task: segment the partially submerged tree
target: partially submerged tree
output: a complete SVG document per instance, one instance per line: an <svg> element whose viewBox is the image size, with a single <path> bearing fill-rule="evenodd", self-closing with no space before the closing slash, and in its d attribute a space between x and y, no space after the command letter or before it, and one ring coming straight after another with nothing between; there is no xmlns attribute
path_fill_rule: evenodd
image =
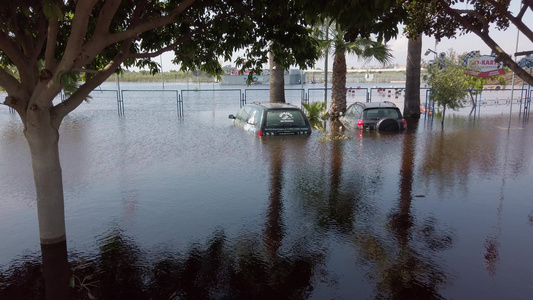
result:
<svg viewBox="0 0 533 300"><path fill-rule="evenodd" d="M335 1L295 0L306 13L306 20L315 25L326 24L327 29L333 24L335 35L328 34L331 38L322 38L327 45L332 43L336 46L333 75L332 98L332 106L330 110L334 118L340 112L344 112L346 105L346 84L345 80L346 70L346 64L345 57L346 53L353 53L363 58L374 57L387 61L390 57L384 43L398 35L398 23L405 18L405 11L400 1L361 1L355 0ZM373 54L370 52L380 49ZM335 45L336 40L339 44Z"/></svg>
<svg viewBox="0 0 533 300"><path fill-rule="evenodd" d="M422 37L423 36L419 35L417 37L413 37L408 40L408 47L406 71L406 80L405 97L403 115L406 118L420 118L420 85L421 63Z"/></svg>
<svg viewBox="0 0 533 300"><path fill-rule="evenodd" d="M323 49L331 49L334 53L334 58L332 76L332 98L330 110L331 116L338 117L339 113L346 111L346 76L347 72L346 55L354 55L360 59L368 61L374 59L381 63L387 63L393 58L390 49L385 45L378 41L367 38L359 38L352 41L347 41L346 36L347 34L337 22L326 23L327 34L319 27L315 34L320 40Z"/></svg>
<svg viewBox="0 0 533 300"><path fill-rule="evenodd" d="M252 1L230 0L197 1L193 0L105 0L66 1L62 0L4 0L0 6L0 85L8 94L3 104L15 110L23 124L23 132L30 149L36 194L40 241L43 248L66 243L63 185L58 147L60 126L64 117L81 105L91 92L110 76L124 67L135 66L149 69L153 73L157 72L159 65L150 59L168 51L173 51L175 55L174 62L180 64L183 69L195 69L220 75L219 57L230 60L235 50L250 46L244 55L242 67L258 70L267 58L267 41L278 39L281 35L303 37L301 33L309 29L283 14L279 17L279 7L288 2L279 0L256 0ZM299 38L281 40L276 54L280 61L302 65L312 65L313 54ZM74 87L63 102L54 105L53 100L67 87ZM283 28L283 31L273 32L275 26ZM63 282L58 285L62 287L67 283Z"/></svg>
<svg viewBox="0 0 533 300"><path fill-rule="evenodd" d="M466 72L466 67L460 62L453 51L449 51L447 56L441 59L438 64L435 64L429 67L429 77L428 82L431 86L431 99L438 105L443 107L441 125L443 126L446 112L446 108L455 109L462 107L462 102L468 94L468 81L470 76Z"/></svg>

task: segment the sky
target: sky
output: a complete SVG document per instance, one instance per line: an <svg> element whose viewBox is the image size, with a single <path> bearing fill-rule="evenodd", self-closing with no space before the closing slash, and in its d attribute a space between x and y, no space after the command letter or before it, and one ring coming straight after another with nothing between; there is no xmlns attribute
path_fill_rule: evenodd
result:
<svg viewBox="0 0 533 300"><path fill-rule="evenodd" d="M457 54L461 54L479 49L481 55L490 55L491 51L477 35L470 33L450 39L444 39L435 45L435 39L427 36L423 36L422 61L428 61L434 59L434 54L431 53L427 56L423 56L428 48L438 53L447 52L452 48ZM491 37L508 53L533 50L533 43L523 35L519 34L515 26L511 24L509 28L505 31L499 31L495 28L491 28ZM407 58L407 49L408 39L401 33L397 38L388 42L388 45L392 51L394 57L392 61L393 65L405 66ZM359 60L356 56L347 55L347 68L361 68L375 66L379 66L378 61L373 61L367 62ZM171 63L172 53L168 52L162 55L163 70L166 71L173 69L178 71L179 67ZM533 28L533 13L529 9L522 19L529 28ZM512 0L510 8L511 12L515 15L520 10L521 0ZM316 64L316 68L324 68L324 59L320 59ZM333 58L330 54L328 61L328 68L332 69ZM469 7L462 3L457 8L467 9ZM160 63L160 57L153 59ZM234 64L224 61L223 65L230 64ZM399 30L403 31L401 26Z"/></svg>

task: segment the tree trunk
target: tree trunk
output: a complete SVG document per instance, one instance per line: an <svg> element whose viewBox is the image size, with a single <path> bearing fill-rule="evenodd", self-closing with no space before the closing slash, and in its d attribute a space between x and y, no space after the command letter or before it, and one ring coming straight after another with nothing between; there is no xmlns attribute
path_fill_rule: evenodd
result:
<svg viewBox="0 0 533 300"><path fill-rule="evenodd" d="M332 87L332 101L330 111L331 116L335 118L338 117L340 112L346 112L346 71L347 73L345 53L343 52L337 52L334 57Z"/></svg>
<svg viewBox="0 0 533 300"><path fill-rule="evenodd" d="M42 262L42 273L44 281L45 293L45 299L55 300L58 299L73 299L72 291L73 291L69 284L71 275L72 275L68 261L68 255L66 241L65 241L51 245L47 244L41 244Z"/></svg>
<svg viewBox="0 0 533 300"><path fill-rule="evenodd" d="M39 107L34 104L27 111L24 133L30 149L36 194L39 231L43 262L43 276L45 283L45 299L70 299L69 279L71 274L67 254L63 188L62 183L62 173L58 150L59 134L58 129L51 125L50 107Z"/></svg>
<svg viewBox="0 0 533 300"><path fill-rule="evenodd" d="M269 55L270 73L270 103L285 103L284 82L284 69L275 62L275 58L271 51Z"/></svg>
<svg viewBox="0 0 533 300"><path fill-rule="evenodd" d="M441 127L443 130L445 116L446 106L447 105L444 105L443 110L441 123Z"/></svg>
<svg viewBox="0 0 533 300"><path fill-rule="evenodd" d="M35 186L36 190L37 206L40 240L41 244L56 244L66 241L64 206L64 199L62 181L62 172L60 164L58 146L59 136L58 129L51 126L49 109L45 107L41 108L35 107L35 109L29 109L24 131L25 136L28 142L31 155Z"/></svg>
<svg viewBox="0 0 533 300"><path fill-rule="evenodd" d="M422 42L422 38L420 35L414 39L409 39L408 44L408 51L406 71L406 84L404 108L403 114L405 118L420 118L420 78L421 60Z"/></svg>

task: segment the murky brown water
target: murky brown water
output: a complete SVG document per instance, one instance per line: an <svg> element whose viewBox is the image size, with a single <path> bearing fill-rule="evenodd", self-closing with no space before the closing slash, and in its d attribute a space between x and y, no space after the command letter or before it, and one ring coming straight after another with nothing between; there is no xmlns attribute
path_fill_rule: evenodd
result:
<svg viewBox="0 0 533 300"><path fill-rule="evenodd" d="M187 111L182 119L163 108L146 111L132 109L123 117L118 117L115 110L88 109L74 113L65 120L61 130L60 149L64 178L69 259L79 279L88 278L83 287L77 282L78 296L88 297L88 290L103 299L263 299L533 299L533 124L514 115L509 122L508 106L498 113L482 114L475 121L464 114L449 115L442 130L438 120L421 122L402 134L387 134L346 132L354 139L320 143L318 130L307 138L258 138L233 127L227 117L239 107L233 108ZM34 192L29 154L17 117L0 109L0 296L9 294L10 289L40 290L32 280L39 272L40 253Z"/></svg>

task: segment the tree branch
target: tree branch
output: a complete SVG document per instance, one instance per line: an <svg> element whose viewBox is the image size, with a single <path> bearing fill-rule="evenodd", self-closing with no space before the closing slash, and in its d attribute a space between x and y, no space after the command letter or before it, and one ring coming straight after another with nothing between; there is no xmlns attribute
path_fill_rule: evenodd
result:
<svg viewBox="0 0 533 300"><path fill-rule="evenodd" d="M0 67L0 86L4 87L8 95L13 95L18 94L21 89L21 85L19 81L12 75L5 70L4 67Z"/></svg>
<svg viewBox="0 0 533 300"><path fill-rule="evenodd" d="M193 30L186 35L177 40L171 44L154 52L135 53L131 53L127 54L127 58L150 58L155 57L165 52L172 50L176 48L176 46L189 40L197 33L203 30L206 27L200 27Z"/></svg>
<svg viewBox="0 0 533 300"><path fill-rule="evenodd" d="M117 70L126 58L125 54L131 45L133 38L124 42L121 47L121 50L103 70L99 71L81 86L68 99L54 107L51 112L52 118L52 125L58 129L63 118L69 113L78 107L83 102L87 95L102 83Z"/></svg>
<svg viewBox="0 0 533 300"><path fill-rule="evenodd" d="M55 58L55 53L57 41L57 38L59 27L57 15L49 20L47 35L45 54L44 58L45 60L45 68L52 72L55 72L56 63Z"/></svg>
<svg viewBox="0 0 533 300"><path fill-rule="evenodd" d="M138 35L142 33L174 22L175 18L181 14L195 2L195 0L184 0L170 14L154 19L156 20L146 22L127 30L113 34L109 36L106 42L107 45L122 41L130 38L134 38Z"/></svg>
<svg viewBox="0 0 533 300"><path fill-rule="evenodd" d="M43 12L41 10L39 13L39 23L38 38L35 44L35 51L34 56L31 61L36 61L38 60L41 53L44 45L47 40L47 26L46 19Z"/></svg>
<svg viewBox="0 0 533 300"><path fill-rule="evenodd" d="M488 20L481 14L480 13L473 10L462 10L454 9L459 15L464 14L471 15L473 16L481 22L483 26L483 30L484 32L488 32L489 28Z"/></svg>
<svg viewBox="0 0 533 300"><path fill-rule="evenodd" d="M27 100L30 97L22 87L20 82L16 78L10 74L2 67L0 67L0 86L5 87L8 95L3 103L4 104L16 110L22 118L25 112L25 107L27 107Z"/></svg>
<svg viewBox="0 0 533 300"><path fill-rule="evenodd" d="M91 14L87 12L92 11L98 0L86 0L82 1L78 1L75 8L74 17L72 22L71 31L63 57L58 67L58 71L68 70L80 59L79 57L88 28L88 22Z"/></svg>
<svg viewBox="0 0 533 300"><path fill-rule="evenodd" d="M81 50L87 31L89 19L91 15L90 13L98 0L86 0L77 2L74 13L74 18L72 22L70 34L62 59L56 67L53 67L53 73L49 70L46 71L46 78L41 78L35 89L29 103L40 102L39 106L50 106L53 100L53 96L58 94L62 88L59 77L62 72L68 72L76 62L80 60ZM51 68L55 50L55 46L50 45L46 52L47 57L46 61L48 62ZM54 24L49 31L49 35L53 34L52 39L58 35L54 33ZM52 43L51 40L46 43Z"/></svg>
<svg viewBox="0 0 533 300"><path fill-rule="evenodd" d="M533 0L523 0L524 7L525 6L526 6L530 8L532 11L533 9Z"/></svg>
<svg viewBox="0 0 533 300"><path fill-rule="evenodd" d="M109 33L109 27L114 16L121 4L122 0L107 0L104 4L99 14L96 27L94 31L94 35L105 35Z"/></svg>
<svg viewBox="0 0 533 300"><path fill-rule="evenodd" d="M533 86L533 76L520 67L518 65L489 35L488 32L480 30L480 29L472 25L469 20L460 15L456 10L452 8L441 0L441 3L444 10L464 27L471 31L481 38L489 48L497 54L498 59L511 69L516 75L529 84Z"/></svg>
<svg viewBox="0 0 533 300"><path fill-rule="evenodd" d="M33 51L32 42L30 38L25 34L21 28L18 18L16 7L17 6L12 6L12 9L10 18L13 25L13 31L14 35L18 38L16 40L19 46L21 47L25 57L32 57L33 55Z"/></svg>
<svg viewBox="0 0 533 300"><path fill-rule="evenodd" d="M520 11L517 15L516 17L520 19L522 19L523 16L527 10L528 6L526 5L525 5L521 7ZM531 7L529 8L533 10L533 8L532 9Z"/></svg>
<svg viewBox="0 0 533 300"><path fill-rule="evenodd" d="M511 14L508 10L507 7L496 1L492 0L487 0L490 4L494 6L497 10L512 22L518 29L522 33L531 41L533 42L533 31L527 26L523 23L522 18L528 7L526 5L522 6L521 10L516 17ZM529 9L533 10L533 8Z"/></svg>

